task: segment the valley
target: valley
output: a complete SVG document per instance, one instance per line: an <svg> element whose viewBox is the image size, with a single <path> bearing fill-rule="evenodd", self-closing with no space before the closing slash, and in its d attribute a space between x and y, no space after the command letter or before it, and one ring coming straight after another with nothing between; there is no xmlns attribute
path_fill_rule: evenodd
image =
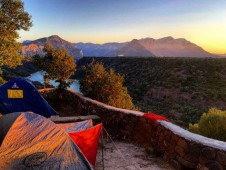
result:
<svg viewBox="0 0 226 170"><path fill-rule="evenodd" d="M182 126L187 127L189 123L197 123L202 113L207 112L211 108L226 109L226 58L183 58L153 57L149 58L145 57L84 57L77 61L77 70L75 76L71 77L74 79L81 79L83 75L82 68L86 65L95 62L102 62L108 71L111 67L118 73L124 76L125 81L124 85L128 88L128 92L133 99L133 103L142 111L147 112L152 112L163 115ZM16 77L26 77L33 73L37 73L38 69L28 59L22 63L25 64L14 69L3 67L3 78L6 80ZM79 85L76 81L75 84L72 88L78 90ZM42 87L42 85L36 81L36 87ZM37 80L37 77L32 76Z"/></svg>
<svg viewBox="0 0 226 170"><path fill-rule="evenodd" d="M22 54L27 55L26 59L29 61L31 57L37 54L43 55L43 47L46 42L50 43L56 49L64 47L74 58L77 62L77 69L75 79L82 79L82 66L94 62L102 62L107 69L113 68L118 73L124 75L125 83L136 107L145 112L152 112L164 115L174 121L178 124L187 127L189 123L195 123L199 120L202 113L208 111L209 108L213 108L226 109L226 91L226 59L210 53L193 43L182 38L176 39L172 37L166 37L158 39L146 38L139 40L135 39L129 42L121 43L116 42L112 43L99 44L87 43L71 43L63 39L56 35L31 41L30 40L23 42ZM14 72L14 69L3 69L3 76L6 80L15 77L21 76L25 77L29 74L39 71L29 62L25 62L25 66L21 70L19 66Z"/></svg>
<svg viewBox="0 0 226 170"><path fill-rule="evenodd" d="M143 112L152 112L163 115L174 121L174 122L183 126L188 126L188 123L195 123L199 120L202 113L208 111L209 108L213 108L226 109L226 59L208 58L146 58L138 57L140 58L122 57L85 57L77 62L78 70L76 73L76 78L82 78L82 74L81 67L93 62L102 62L107 69L113 68L118 73L124 75L125 81L125 86L127 86L129 93L133 99L134 104L140 108Z"/></svg>

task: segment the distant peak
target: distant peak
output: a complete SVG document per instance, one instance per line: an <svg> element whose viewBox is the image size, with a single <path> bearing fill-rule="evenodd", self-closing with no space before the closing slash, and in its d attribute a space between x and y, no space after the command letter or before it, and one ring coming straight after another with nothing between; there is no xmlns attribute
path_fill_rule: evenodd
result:
<svg viewBox="0 0 226 170"><path fill-rule="evenodd" d="M139 40L138 39L134 39L130 42L139 42Z"/></svg>
<svg viewBox="0 0 226 170"><path fill-rule="evenodd" d="M177 38L176 40L184 42L191 42L189 41L184 38Z"/></svg>
<svg viewBox="0 0 226 170"><path fill-rule="evenodd" d="M167 37L160 38L159 40L173 40L175 39L171 36L167 36Z"/></svg>
<svg viewBox="0 0 226 170"><path fill-rule="evenodd" d="M147 37L145 38L139 39L142 40L155 40L153 38Z"/></svg>
<svg viewBox="0 0 226 170"><path fill-rule="evenodd" d="M49 36L48 38L52 38L61 39L58 35L51 35L53 36Z"/></svg>

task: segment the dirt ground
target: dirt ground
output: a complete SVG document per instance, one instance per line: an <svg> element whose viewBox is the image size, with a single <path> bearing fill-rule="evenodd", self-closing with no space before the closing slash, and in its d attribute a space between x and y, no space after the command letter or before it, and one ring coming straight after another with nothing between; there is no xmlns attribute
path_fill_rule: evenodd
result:
<svg viewBox="0 0 226 170"><path fill-rule="evenodd" d="M175 169L161 158L156 158L153 154L149 154L145 153L144 148L141 148L134 145L133 144L125 143L117 141L113 143L113 142L108 141L108 143L105 139L103 148L104 156L104 169L107 170L171 170ZM99 145L99 146L96 163L96 170L103 170L102 153L101 145Z"/></svg>

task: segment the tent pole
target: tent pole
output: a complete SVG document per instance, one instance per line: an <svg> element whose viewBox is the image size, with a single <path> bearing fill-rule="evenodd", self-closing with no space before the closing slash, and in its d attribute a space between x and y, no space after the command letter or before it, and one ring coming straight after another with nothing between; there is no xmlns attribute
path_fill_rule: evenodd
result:
<svg viewBox="0 0 226 170"><path fill-rule="evenodd" d="M103 166L103 170L105 169L104 162L104 151L103 153L104 145L104 139L103 135L104 131L102 130L101 134L101 138L102 142L101 140L102 145L101 143L102 151L102 160Z"/></svg>

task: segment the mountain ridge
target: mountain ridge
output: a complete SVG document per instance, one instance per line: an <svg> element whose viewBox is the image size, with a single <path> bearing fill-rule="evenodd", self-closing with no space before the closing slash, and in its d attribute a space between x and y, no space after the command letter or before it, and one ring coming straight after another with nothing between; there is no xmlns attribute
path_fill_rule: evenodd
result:
<svg viewBox="0 0 226 170"><path fill-rule="evenodd" d="M189 41L184 38L176 38L176 39L171 36L161 38L157 39L151 38L150 37L139 39L134 39L128 42L120 43L116 43L119 48L115 47L114 47L110 49L106 48L107 44L115 44L113 43L96 44L92 43L81 43L81 42L77 44L78 47L83 50L84 56L96 56L94 57L107 56L112 57L117 56L121 56L154 57L152 56L159 57L216 57L219 55L212 54L206 51L201 47ZM88 44L92 44L92 46L88 46Z"/></svg>
<svg viewBox="0 0 226 170"><path fill-rule="evenodd" d="M84 57L85 56L98 56L96 57L105 56L113 56L113 54L115 51L116 50L123 47L126 43L123 43L113 42L101 44L90 43L86 43L78 42L80 43L75 43L75 47L76 46L79 48L83 50Z"/></svg>
<svg viewBox="0 0 226 170"><path fill-rule="evenodd" d="M45 44L48 43L49 43L56 49L65 48L70 55L74 57L75 60L77 60L83 57L83 54L81 49L76 48L74 44L63 39L57 35L52 35L52 36L40 38L32 41L31 40L27 40L22 43L22 51L21 53L26 56L30 56L31 57L37 54L41 55L42 57L44 54L43 49Z"/></svg>
<svg viewBox="0 0 226 170"><path fill-rule="evenodd" d="M184 38L176 38L176 39L171 36L161 38L157 39L151 38L150 37L139 39L134 39L128 42L110 42L102 44L88 43L81 43L83 42L76 43L72 43L63 39L57 35L52 35L52 36L41 38L31 41L32 40L27 40L22 43L23 45L22 50L22 54L28 56L32 56L36 54L44 55L43 51L44 44L48 42L56 49L64 47L68 52L71 55L77 60L83 57L83 56L104 57L128 56L133 57L193 57L197 58L208 57L219 57L219 55L212 54L206 51L201 47L189 41Z"/></svg>

